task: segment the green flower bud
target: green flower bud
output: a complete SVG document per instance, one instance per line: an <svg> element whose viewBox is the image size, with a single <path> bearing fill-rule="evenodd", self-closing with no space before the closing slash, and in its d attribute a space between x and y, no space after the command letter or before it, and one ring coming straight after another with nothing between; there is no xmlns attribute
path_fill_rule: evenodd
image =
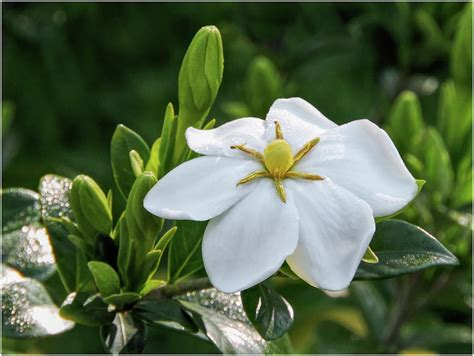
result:
<svg viewBox="0 0 474 356"><path fill-rule="evenodd" d="M106 197L104 193L93 179L84 175L79 175L74 179L70 193L70 200L73 213L79 229L91 243L97 233L108 235L112 227L112 214Z"/></svg>
<svg viewBox="0 0 474 356"><path fill-rule="evenodd" d="M128 230L130 237L136 246L143 250L144 253L148 252L152 248L157 235L161 229L163 222L162 218L158 218L146 211L143 206L143 200L148 191L155 185L157 181L154 175L150 172L145 172L138 177L133 185L128 198L126 208L126 219Z"/></svg>
<svg viewBox="0 0 474 356"><path fill-rule="evenodd" d="M137 177L143 173L144 169L144 163L141 157L137 151L133 150L129 151L129 156L133 173L134 173L135 177Z"/></svg>
<svg viewBox="0 0 474 356"><path fill-rule="evenodd" d="M190 126L198 126L202 123L209 111L215 99L222 80L223 70L223 51L221 35L218 29L213 26L207 26L200 29L193 39L189 47L183 60L179 75L178 81L179 113L178 117L176 149L174 155L175 162L181 157L185 148L185 144L184 131Z"/></svg>

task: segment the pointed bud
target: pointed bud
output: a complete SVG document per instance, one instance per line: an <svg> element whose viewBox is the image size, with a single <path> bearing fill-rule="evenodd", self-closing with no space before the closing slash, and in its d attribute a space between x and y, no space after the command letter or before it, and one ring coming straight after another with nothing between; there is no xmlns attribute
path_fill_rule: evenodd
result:
<svg viewBox="0 0 474 356"><path fill-rule="evenodd" d="M175 160L181 156L185 148L185 142L184 133L186 129L191 126L199 126L205 118L209 111L215 99L222 80L223 70L223 51L221 35L218 29L214 26L207 26L200 29L193 39L186 53L180 70L178 82L179 111L177 131L177 149L174 156Z"/></svg>
<svg viewBox="0 0 474 356"><path fill-rule="evenodd" d="M74 179L70 193L70 199L73 213L79 229L90 241L94 238L97 233L108 235L112 227L112 215L107 198L102 190L92 178L84 175L79 175Z"/></svg>

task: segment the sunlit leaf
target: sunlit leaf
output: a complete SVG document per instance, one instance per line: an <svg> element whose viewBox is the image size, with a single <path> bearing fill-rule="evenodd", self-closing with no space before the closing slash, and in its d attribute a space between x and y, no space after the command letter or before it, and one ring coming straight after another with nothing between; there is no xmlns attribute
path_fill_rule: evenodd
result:
<svg viewBox="0 0 474 356"><path fill-rule="evenodd" d="M60 317L59 310L52 301L43 285L39 282L30 278L26 278L12 268L2 265L1 288L2 310L2 323L3 336L14 338L25 338L38 337L58 334L67 331L73 327L74 323Z"/></svg>
<svg viewBox="0 0 474 356"><path fill-rule="evenodd" d="M371 243L371 247L380 260L377 264L370 264L362 261L356 273L355 279L379 279L392 277L425 269L429 267L440 265L457 265L459 260L450 252L437 240L427 232L416 226L400 220L388 220L378 224L374 237Z"/></svg>
<svg viewBox="0 0 474 356"><path fill-rule="evenodd" d="M204 337L210 340L222 353L241 353L258 354L266 352L269 353L278 353L278 349L284 353L291 352L291 345L288 339L281 338L274 341L265 341L252 326L244 311L239 293L229 294L223 293L212 288L196 292L188 293L187 296L180 298L180 302L183 306L192 316L194 321L200 330L200 333L193 335Z"/></svg>
<svg viewBox="0 0 474 356"><path fill-rule="evenodd" d="M68 238L69 233L65 226L59 223L54 219L63 217L73 219L72 212L69 201L69 193L72 183L70 179L54 175L46 175L40 179L39 188L42 217L48 232L55 256L57 269L62 282L68 292L88 290L92 287L92 277L89 272L83 255Z"/></svg>
<svg viewBox="0 0 474 356"><path fill-rule="evenodd" d="M101 327L100 333L101 339L105 349L113 355L117 355L121 353L133 353L137 354L142 352L144 348L146 339L146 327L142 321L133 317L133 315L129 312L121 312L116 314L115 318L112 323Z"/></svg>
<svg viewBox="0 0 474 356"><path fill-rule="evenodd" d="M190 332L197 332L198 328L188 314L184 312L182 307L176 300L145 300L136 304L133 310L135 315L151 326L161 326L173 329L174 330L186 330Z"/></svg>
<svg viewBox="0 0 474 356"><path fill-rule="evenodd" d="M66 319L68 319L80 324L92 327L110 324L114 318L114 313L107 310L109 305L105 304L99 294L78 293L74 292L67 296L62 305L59 311L61 316Z"/></svg>
<svg viewBox="0 0 474 356"><path fill-rule="evenodd" d="M241 292L241 296L244 309L249 320L262 337L266 340L274 340L284 335L293 323L293 310L290 304L274 290L260 283L259 285Z"/></svg>
<svg viewBox="0 0 474 356"><path fill-rule="evenodd" d="M5 233L11 231L20 229L23 226L39 221L40 217L41 217L39 195L35 192L27 189L19 188L9 188L1 191L2 207L2 232Z"/></svg>

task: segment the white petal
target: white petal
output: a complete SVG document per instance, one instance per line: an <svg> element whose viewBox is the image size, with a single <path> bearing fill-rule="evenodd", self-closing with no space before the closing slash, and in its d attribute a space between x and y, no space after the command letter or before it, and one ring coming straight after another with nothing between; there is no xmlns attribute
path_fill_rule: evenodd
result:
<svg viewBox="0 0 474 356"><path fill-rule="evenodd" d="M294 169L318 174L329 178L335 183L345 188L367 202L372 207L375 216L382 216L389 215L401 209L415 197L418 188L415 180L404 164L392 141L384 130L367 120L358 120L338 127L323 134L319 143Z"/></svg>
<svg viewBox="0 0 474 356"><path fill-rule="evenodd" d="M247 194L252 191L255 186L253 183L237 186L237 182L253 171L261 169L261 165L251 160L246 160L224 157L200 157L184 163L174 169L162 178L158 182L149 192L144 199L144 206L150 213L168 219L180 219L202 221L215 217L223 212Z"/></svg>
<svg viewBox="0 0 474 356"><path fill-rule="evenodd" d="M229 293L246 289L268 278L280 268L287 256L293 253L297 243L298 233L298 219L291 193L287 191L287 202L283 203L278 197L272 181L268 179L260 179L257 184L256 189L223 214L211 220L208 225L204 234L202 249L204 263L206 271L213 285L219 290Z"/></svg>
<svg viewBox="0 0 474 356"><path fill-rule="evenodd" d="M262 153L266 146L266 142L263 138L265 130L265 121L257 118L243 118L229 122L214 129L208 130L200 130L191 127L187 129L185 134L189 147L196 152L205 155L214 155L234 157L246 157L241 151L230 149L231 145L239 145L244 144L248 147L258 151Z"/></svg>
<svg viewBox="0 0 474 356"><path fill-rule="evenodd" d="M337 127L335 123L326 118L323 114L310 104L301 98L290 98L288 99L279 99L274 102L270 109L266 119L267 125L267 129L265 135L267 141L275 140L275 133L274 122L277 120L282 128L284 138L289 142L295 152L303 145L307 142L319 136L327 130Z"/></svg>
<svg viewBox="0 0 474 356"><path fill-rule="evenodd" d="M375 231L375 224L370 206L365 202L343 188L337 186L328 179L321 181L307 181L297 180L287 183L288 189L292 191L300 220L300 225L298 245L294 253L288 257L287 261L292 270L309 284L325 289L334 291L341 290L347 287L352 279Z"/></svg>

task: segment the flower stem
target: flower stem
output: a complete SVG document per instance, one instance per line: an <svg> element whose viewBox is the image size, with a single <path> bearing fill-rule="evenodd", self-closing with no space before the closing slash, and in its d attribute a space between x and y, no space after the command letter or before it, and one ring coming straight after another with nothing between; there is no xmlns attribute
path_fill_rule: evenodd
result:
<svg viewBox="0 0 474 356"><path fill-rule="evenodd" d="M208 277L200 278L177 284L167 285L156 289L148 294L145 298L157 300L162 299L167 299L186 294L186 293L206 289L213 287Z"/></svg>

